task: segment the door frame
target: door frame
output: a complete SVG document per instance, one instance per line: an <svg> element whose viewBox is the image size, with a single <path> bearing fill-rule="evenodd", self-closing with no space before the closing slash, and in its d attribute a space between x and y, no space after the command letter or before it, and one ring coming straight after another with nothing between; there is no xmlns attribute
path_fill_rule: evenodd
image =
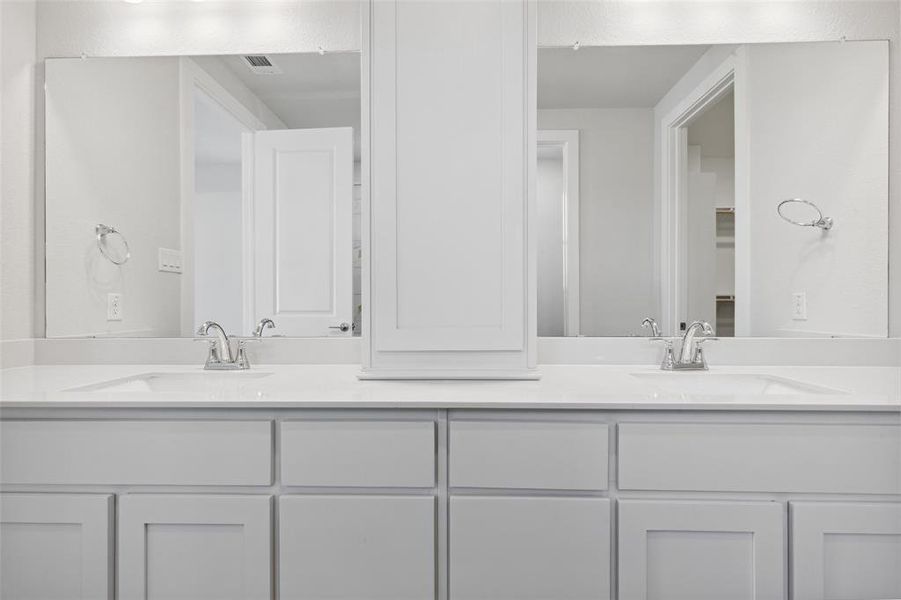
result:
<svg viewBox="0 0 901 600"><path fill-rule="evenodd" d="M193 205L195 180L194 151L194 96L196 92L202 93L226 111L247 133L268 129L265 123L249 110L195 61L186 57L179 57L179 64L180 191L182 271L180 326L182 336L194 336L194 302L193 283L194 255L192 242L193 236ZM245 331L236 333L249 334L252 323L252 285L247 284L253 280L252 260L253 234L252 177L248 177L246 161L242 160L242 291L242 310Z"/></svg>
<svg viewBox="0 0 901 600"><path fill-rule="evenodd" d="M537 130L537 143L539 147L561 148L563 157L564 189L563 216L564 229L563 236L565 250L564 255L564 336L578 336L580 332L580 179L579 130Z"/></svg>
<svg viewBox="0 0 901 600"><path fill-rule="evenodd" d="M686 226L683 208L687 194L687 127L704 112L728 93L734 93L735 133L735 212L736 226L735 259L736 271L735 336L744 335L749 321L749 288L747 264L749 260L747 208L748 204L747 129L747 104L744 79L746 55L744 48L739 48L693 89L662 119L659 169L661 185L659 263L660 267L659 290L663 333L677 336L681 310L685 303L685 294L681 284L685 270L684 232Z"/></svg>

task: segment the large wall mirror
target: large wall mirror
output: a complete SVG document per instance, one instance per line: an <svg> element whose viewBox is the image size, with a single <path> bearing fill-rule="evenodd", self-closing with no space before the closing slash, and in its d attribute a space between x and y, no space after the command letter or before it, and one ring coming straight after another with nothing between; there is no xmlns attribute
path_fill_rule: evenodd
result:
<svg viewBox="0 0 901 600"><path fill-rule="evenodd" d="M709 321L719 336L808 337L885 337L888 317L888 43L883 40L777 44L538 48L537 272L539 336L630 336L651 334L640 326L645 316L656 319L664 335L676 335L692 320ZM250 335L261 319L272 318L278 326L266 334L290 336L351 336L360 331L360 54L354 52L135 58L68 58L46 60L46 337L193 336L198 324L214 319L231 334Z"/></svg>
<svg viewBox="0 0 901 600"><path fill-rule="evenodd" d="M811 337L886 337L888 307L888 41L742 45L540 48L538 54L538 332L540 336L626 336L651 334L640 326L645 316L657 319L664 335L676 335L695 319L709 322L720 336Z"/></svg>
<svg viewBox="0 0 901 600"><path fill-rule="evenodd" d="M200 323L213 319L231 334L250 335L262 318L274 319L276 326L269 334L289 336L350 336L360 331L360 54L355 52L187 57L52 59L46 60L46 209L47 337L122 336L168 337L192 336Z"/></svg>

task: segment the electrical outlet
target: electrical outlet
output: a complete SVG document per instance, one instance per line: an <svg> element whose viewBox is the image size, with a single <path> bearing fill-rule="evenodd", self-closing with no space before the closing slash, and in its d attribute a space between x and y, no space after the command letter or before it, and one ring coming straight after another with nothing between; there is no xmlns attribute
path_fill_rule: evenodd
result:
<svg viewBox="0 0 901 600"><path fill-rule="evenodd" d="M122 294L118 293L109 293L107 296L107 321L122 321Z"/></svg>
<svg viewBox="0 0 901 600"><path fill-rule="evenodd" d="M807 320L807 309L806 292L797 292L792 294L792 320Z"/></svg>

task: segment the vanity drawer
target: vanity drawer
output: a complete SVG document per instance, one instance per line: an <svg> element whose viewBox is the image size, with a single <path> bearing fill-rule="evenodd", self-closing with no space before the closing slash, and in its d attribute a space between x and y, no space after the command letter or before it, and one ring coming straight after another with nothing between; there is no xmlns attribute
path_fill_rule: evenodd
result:
<svg viewBox="0 0 901 600"><path fill-rule="evenodd" d="M901 427L894 425L866 424L678 423L625 423L618 426L619 489L629 490L742 491L824 493L901 494Z"/></svg>
<svg viewBox="0 0 901 600"><path fill-rule="evenodd" d="M281 483L288 486L356 487L434 487L436 479L435 460L436 450L435 433L436 429L434 421L295 420L281 422Z"/></svg>
<svg viewBox="0 0 901 600"><path fill-rule="evenodd" d="M0 420L0 484L209 485L270 485L272 481L272 423L267 421L146 421L94 420Z"/></svg>
<svg viewBox="0 0 901 600"><path fill-rule="evenodd" d="M451 487L474 487L527 489L604 490L608 488L608 426L603 423L590 423L531 421L462 421L451 421L449 428L449 478Z"/></svg>

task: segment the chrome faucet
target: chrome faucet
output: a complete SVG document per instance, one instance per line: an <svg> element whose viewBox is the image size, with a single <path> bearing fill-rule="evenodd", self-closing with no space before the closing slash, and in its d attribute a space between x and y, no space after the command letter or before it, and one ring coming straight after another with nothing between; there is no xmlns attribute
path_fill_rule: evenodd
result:
<svg viewBox="0 0 901 600"><path fill-rule="evenodd" d="M715 339L713 329L708 322L698 321L694 321L687 328L683 337L681 345L680 356L678 360L673 363L672 370L707 370L708 366L705 359L701 345L705 340Z"/></svg>
<svg viewBox="0 0 901 600"><path fill-rule="evenodd" d="M230 341L224 330L218 323L211 321L206 321L198 328L197 334L203 336L209 335L209 331L213 330L216 336L216 340L210 341L208 354L204 369L209 370L244 370L251 367L246 355L243 341L239 341L237 355L233 358Z"/></svg>
<svg viewBox="0 0 901 600"><path fill-rule="evenodd" d="M257 338L261 338L263 334L264 329L269 328L275 328L275 323L271 319L267 318L262 318L259 322L253 332L253 336Z"/></svg>
<svg viewBox="0 0 901 600"><path fill-rule="evenodd" d="M651 336L653 338L660 338L661 332L659 326L657 322L654 318L650 317L646 317L641 324L642 328L650 328Z"/></svg>
<svg viewBox="0 0 901 600"><path fill-rule="evenodd" d="M659 328L653 318L648 317L642 323L642 327L649 327L652 335L649 339L653 341L661 341L664 345L664 355L660 368L667 371L676 370L706 370L709 369L700 344L707 340L715 340L713 329L709 323L700 321L693 321L688 327L685 332L680 345L680 352L678 360L675 356L674 347L674 339L661 337Z"/></svg>

